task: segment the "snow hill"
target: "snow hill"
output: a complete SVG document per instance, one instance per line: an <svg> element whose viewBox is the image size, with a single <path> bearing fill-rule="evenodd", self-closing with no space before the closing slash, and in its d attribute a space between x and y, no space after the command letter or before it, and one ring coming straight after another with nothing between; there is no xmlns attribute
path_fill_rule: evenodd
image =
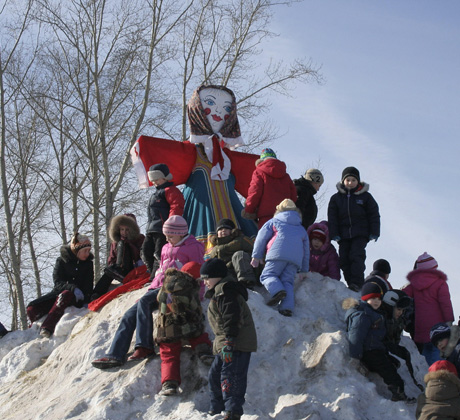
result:
<svg viewBox="0 0 460 420"><path fill-rule="evenodd" d="M91 360L103 356L108 349L123 313L144 293L145 289L129 293L113 301L96 313L83 309L69 308L51 339L38 337L39 325L34 325L29 330L12 332L0 340L0 419L81 419L102 420L155 419L220 420L224 415L208 416L207 375L208 368L187 349L182 352L181 367L182 377L181 392L178 396L166 397L157 395L161 385L159 356L147 361L127 363L123 367L102 371L92 367ZM416 406L389 400L390 394L380 377L372 373L365 377L350 365L342 302L347 297L359 297L356 293L349 291L343 283L311 273L307 279L296 285L296 307L292 318L283 317L274 309L265 305L266 293L263 288L250 293L249 302L257 329L259 349L251 358L244 420L267 419L285 420L384 419L414 419ZM402 343L410 350L417 379L421 384L428 367L409 338L403 336ZM413 383L403 361L399 371L405 382L408 396L417 397L420 392Z"/></svg>

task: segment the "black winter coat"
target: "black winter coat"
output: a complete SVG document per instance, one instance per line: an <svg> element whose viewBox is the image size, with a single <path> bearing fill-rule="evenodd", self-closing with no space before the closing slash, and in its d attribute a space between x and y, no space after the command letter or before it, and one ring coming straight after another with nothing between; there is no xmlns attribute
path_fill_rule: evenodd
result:
<svg viewBox="0 0 460 420"><path fill-rule="evenodd" d="M344 187L342 183L337 183L338 192L331 197L328 208L328 225L330 238L332 239L338 236L342 239L349 239L360 236L366 237L368 240L370 235L380 236L380 217L378 204L369 192L369 185L365 183L359 184L357 188L348 192Z"/></svg>
<svg viewBox="0 0 460 420"><path fill-rule="evenodd" d="M93 289L94 274L93 259L94 258L91 253L86 261L79 260L75 254L71 250L69 245L61 246L61 256L57 258L53 273L54 288L51 293L55 293L56 296L65 290L73 291L78 287L85 295L84 303L90 302L90 297L92 293Z"/></svg>
<svg viewBox="0 0 460 420"><path fill-rule="evenodd" d="M316 202L314 196L317 191L313 186L311 182L302 177L293 181L297 191L298 198L296 202L296 206L300 209L302 216L302 224L306 230L307 228L315 222L317 216L318 210Z"/></svg>

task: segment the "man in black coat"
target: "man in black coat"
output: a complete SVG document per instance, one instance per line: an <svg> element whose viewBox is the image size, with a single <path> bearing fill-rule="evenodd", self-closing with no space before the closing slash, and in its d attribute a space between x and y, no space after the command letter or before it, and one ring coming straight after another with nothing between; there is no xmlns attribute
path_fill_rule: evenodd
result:
<svg viewBox="0 0 460 420"><path fill-rule="evenodd" d="M307 170L304 176L293 181L297 191L297 197L296 206L300 209L302 216L302 224L306 230L315 222L317 216L318 210L314 196L319 190L324 181L323 176L319 169L312 169Z"/></svg>

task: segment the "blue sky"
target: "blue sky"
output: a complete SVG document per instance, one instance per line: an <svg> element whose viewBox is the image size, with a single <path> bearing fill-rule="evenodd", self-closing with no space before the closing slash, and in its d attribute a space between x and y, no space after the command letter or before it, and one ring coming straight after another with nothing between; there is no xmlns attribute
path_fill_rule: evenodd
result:
<svg viewBox="0 0 460 420"><path fill-rule="evenodd" d="M264 58L283 57L286 62L300 56L309 58L320 67L326 82L320 86L311 84L298 87L291 98L273 98L272 120L285 135L272 145L279 158L287 162L289 172L294 179L319 162L325 181L319 218L326 219L328 198L335 192L342 170L347 166L356 166L360 171L362 180L370 184L370 191L380 205L382 232L379 241L368 245L367 274L375 258L387 258L392 266L391 281L394 287L401 287L417 256L426 251L437 259L440 269L447 274L456 317L460 317L459 239L460 201L458 195L460 176L458 160L460 156L460 2L451 0L437 1L307 0L289 7L279 7L270 29L281 35L264 48Z"/></svg>

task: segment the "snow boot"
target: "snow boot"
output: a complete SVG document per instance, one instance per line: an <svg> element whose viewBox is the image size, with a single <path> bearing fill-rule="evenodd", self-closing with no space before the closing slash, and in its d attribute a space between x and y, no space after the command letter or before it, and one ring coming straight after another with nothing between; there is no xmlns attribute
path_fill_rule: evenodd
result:
<svg viewBox="0 0 460 420"><path fill-rule="evenodd" d="M112 357L107 356L95 360L93 361L92 362L93 367L100 369L106 369L116 367L123 365L123 362L117 359Z"/></svg>
<svg viewBox="0 0 460 420"><path fill-rule="evenodd" d="M180 384L176 381L172 380L167 380L169 381L165 381L162 385L162 388L160 392L160 395L166 396L170 396L178 394L177 393L177 389L179 385Z"/></svg>
<svg viewBox="0 0 460 420"><path fill-rule="evenodd" d="M267 301L267 305L270 306L274 306L276 305L282 300L286 297L286 292L285 290L281 290L274 295Z"/></svg>
<svg viewBox="0 0 460 420"><path fill-rule="evenodd" d="M137 347L134 352L129 358L128 356L128 361L139 361L145 359L150 358L155 356L155 352L154 349L150 349L143 347Z"/></svg>
<svg viewBox="0 0 460 420"><path fill-rule="evenodd" d="M226 412L224 417L223 420L239 420L241 419L241 415L231 412Z"/></svg>

